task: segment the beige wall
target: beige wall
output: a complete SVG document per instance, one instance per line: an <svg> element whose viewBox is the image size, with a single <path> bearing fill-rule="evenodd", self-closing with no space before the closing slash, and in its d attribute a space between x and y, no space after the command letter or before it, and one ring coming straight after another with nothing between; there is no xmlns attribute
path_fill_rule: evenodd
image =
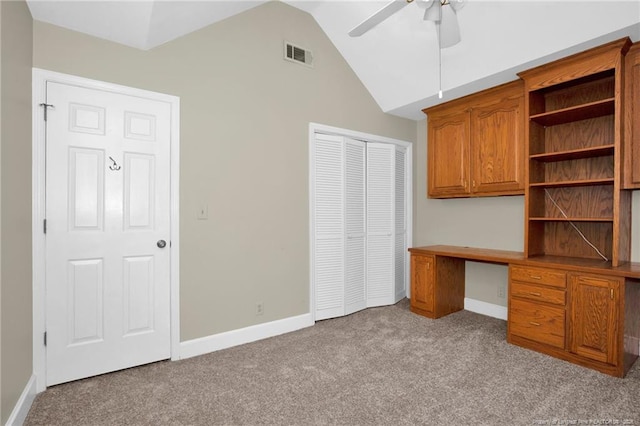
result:
<svg viewBox="0 0 640 426"><path fill-rule="evenodd" d="M1 257L0 261L1 325L1 409L0 422L5 423L32 374L32 307L31 188L31 78L32 56L32 18L24 1L1 1L0 6L0 52L1 56L0 91L1 118L0 141L0 227L1 231L0 248Z"/></svg>
<svg viewBox="0 0 640 426"><path fill-rule="evenodd" d="M271 2L146 52L125 47L39 22L34 23L34 66L45 69L176 95L181 98L181 253L181 341L187 340L309 312L308 123L315 122L410 141L415 141L415 122L384 114L311 16L280 2ZM314 51L314 68L293 64L282 59L284 39ZM209 221L196 220L196 211L201 203L208 204ZM264 301L264 316L255 316L255 304Z"/></svg>
<svg viewBox="0 0 640 426"><path fill-rule="evenodd" d="M427 138L426 134L427 120L417 122L417 141L414 145L414 246L437 244L445 244L519 251L524 250L524 196L513 196L455 199L427 199L427 179L426 162ZM506 298L498 298L498 286L507 287L507 266L473 262L466 262L466 297L499 305L506 306Z"/></svg>

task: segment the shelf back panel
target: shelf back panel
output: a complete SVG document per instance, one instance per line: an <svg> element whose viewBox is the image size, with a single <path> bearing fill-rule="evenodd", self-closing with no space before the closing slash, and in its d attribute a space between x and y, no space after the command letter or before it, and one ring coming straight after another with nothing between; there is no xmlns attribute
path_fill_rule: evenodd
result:
<svg viewBox="0 0 640 426"><path fill-rule="evenodd" d="M557 152L590 147L594 147L613 144L615 140L615 119L614 114L600 117L577 121L573 122L544 128L544 151L540 152L532 152L529 154L538 154L544 152Z"/></svg>
<svg viewBox="0 0 640 426"><path fill-rule="evenodd" d="M544 254L549 255L584 258L601 259L597 252L585 241L571 224L566 222L544 222ZM573 224L584 234L585 238L610 260L612 259L613 224L604 222L578 222Z"/></svg>
<svg viewBox="0 0 640 426"><path fill-rule="evenodd" d="M545 191L543 204L544 209L538 217L559 218L563 217L561 210L569 217L584 218L590 218L613 219L613 185L598 185L596 186L564 187L560 188L549 188Z"/></svg>

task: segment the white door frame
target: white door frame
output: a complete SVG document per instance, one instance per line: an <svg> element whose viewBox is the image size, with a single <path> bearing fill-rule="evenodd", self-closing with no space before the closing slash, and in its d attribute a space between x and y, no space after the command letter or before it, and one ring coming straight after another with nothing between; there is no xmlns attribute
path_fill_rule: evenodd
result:
<svg viewBox="0 0 640 426"><path fill-rule="evenodd" d="M391 138L345 129L325 125L311 122L309 125L309 165L314 164L313 150L311 148L315 140L315 134L320 133L345 137L366 142L374 142L397 145L406 148L406 222L406 241L407 247L412 247L413 201L413 143ZM315 238L313 226L312 226L315 207L313 204L312 192L314 184L314 176L311 169L309 169L309 242L310 253L309 308L312 318L312 322L316 322L315 313L315 286L313 261L314 257L314 242ZM410 297L410 262L407 260L405 268L405 288L407 297ZM408 260L408 252L405 254Z"/></svg>
<svg viewBox="0 0 640 426"><path fill-rule="evenodd" d="M46 127L43 118L43 107L39 105L46 102L46 82L52 82L132 96L169 103L171 110L170 172L170 228L170 310L171 360L179 359L180 338L179 313L179 182L180 112L180 101L179 97L113 84L45 70L33 68L32 77L32 209L33 279L33 367L36 380L36 391L40 392L46 390L46 352L44 342L46 302L45 283L46 274L45 237L43 230L45 215L45 199L46 183L45 179L46 137Z"/></svg>

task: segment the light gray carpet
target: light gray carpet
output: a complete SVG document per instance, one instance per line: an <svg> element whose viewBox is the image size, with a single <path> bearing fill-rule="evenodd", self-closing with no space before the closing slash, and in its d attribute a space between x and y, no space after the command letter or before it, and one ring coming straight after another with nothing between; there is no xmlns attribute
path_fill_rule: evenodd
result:
<svg viewBox="0 0 640 426"><path fill-rule="evenodd" d="M49 388L37 397L26 421L26 425L250 425L257 424L296 425L320 424L379 425L412 424L465 425L589 424L640 424L640 362L636 364L625 379L617 379L563 361L507 344L506 322L465 311L437 320L430 320L410 312L406 299L395 306L370 309L342 318L320 322L311 328L214 353L177 362L162 362Z"/></svg>

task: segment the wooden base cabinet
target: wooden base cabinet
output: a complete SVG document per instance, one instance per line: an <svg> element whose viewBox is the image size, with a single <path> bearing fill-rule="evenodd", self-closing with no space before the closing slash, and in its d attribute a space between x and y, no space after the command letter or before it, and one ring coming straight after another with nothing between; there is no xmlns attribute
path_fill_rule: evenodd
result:
<svg viewBox="0 0 640 426"><path fill-rule="evenodd" d="M464 306L464 288L465 264L463 259L411 253L411 311L423 316L434 319L462 310Z"/></svg>
<svg viewBox="0 0 640 426"><path fill-rule="evenodd" d="M636 307L630 306L625 307L624 300L636 300L640 292L640 284L629 282L625 297L620 297L628 280L620 277L511 265L509 287L508 342L594 369L618 377L623 377L636 359L639 351L640 313Z"/></svg>
<svg viewBox="0 0 640 426"><path fill-rule="evenodd" d="M604 276L571 274L570 278L571 310L569 329L571 330L569 342L569 348L571 352L582 357L616 366L623 361L619 358L618 329L624 322L624 318L620 314L620 289L624 282L623 278L613 278Z"/></svg>
<svg viewBox="0 0 640 426"><path fill-rule="evenodd" d="M411 255L411 311L428 316L434 312L435 261L434 256L425 256Z"/></svg>

